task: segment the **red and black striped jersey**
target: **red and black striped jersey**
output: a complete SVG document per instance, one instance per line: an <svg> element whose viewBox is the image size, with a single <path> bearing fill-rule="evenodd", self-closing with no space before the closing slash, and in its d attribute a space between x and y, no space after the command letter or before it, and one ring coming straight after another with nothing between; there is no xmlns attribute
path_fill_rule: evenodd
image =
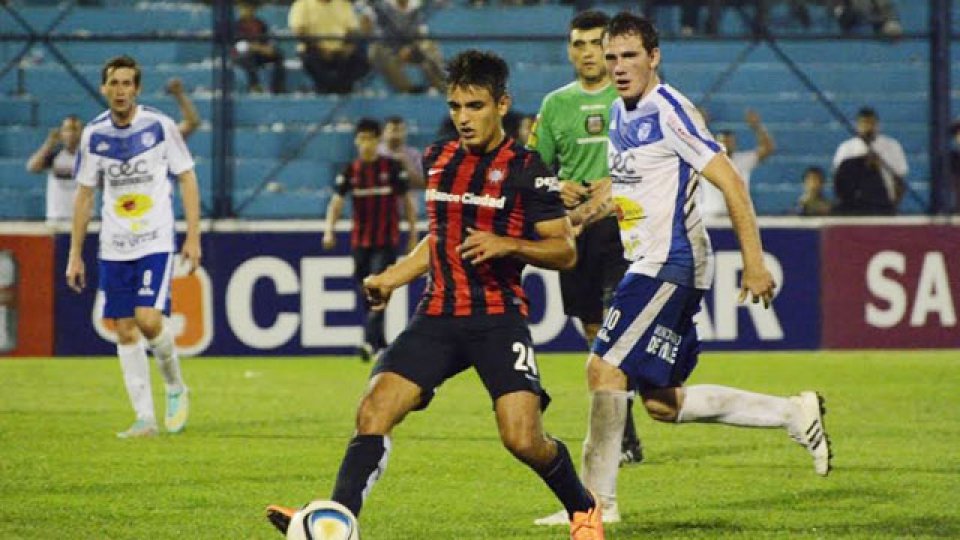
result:
<svg viewBox="0 0 960 540"><path fill-rule="evenodd" d="M481 155L462 148L457 140L436 143L426 150L423 161L426 189L425 193L429 226L430 263L427 286L418 309L424 314L463 316L478 314L501 314L513 309L527 316L527 299L521 286L521 272L526 264L513 257L493 259L476 265L463 259L457 250L466 237L468 228L517 238L536 239L535 226L537 222L565 217L566 213L559 195L559 182L536 153L508 138L493 150Z"/></svg>
<svg viewBox="0 0 960 540"><path fill-rule="evenodd" d="M348 165L341 174L337 176L335 190L340 196L352 195L352 225L351 244L352 248L363 247L396 247L399 239L399 212L398 207L399 197L407 192L408 186L407 174L400 162L388 157L378 156L373 162L367 162L357 159Z"/></svg>

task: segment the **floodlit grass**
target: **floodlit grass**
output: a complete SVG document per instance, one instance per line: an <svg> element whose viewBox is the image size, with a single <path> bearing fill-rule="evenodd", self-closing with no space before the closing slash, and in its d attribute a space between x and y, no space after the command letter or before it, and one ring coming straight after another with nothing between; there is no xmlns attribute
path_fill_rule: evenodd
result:
<svg viewBox="0 0 960 540"><path fill-rule="evenodd" d="M116 359L0 360L0 539L279 539L262 515L263 506L272 502L296 505L329 495L369 367L344 358L282 358L226 359L187 359L184 370L192 392L192 417L186 433L149 440L117 440L113 434L133 421ZM815 476L808 454L779 430L747 430L720 425L658 425L636 411L648 461L620 472L621 523L608 528L608 538L849 538L960 537L960 351L912 352L706 354L690 383L708 382L785 395L804 389L818 389L827 396L826 425L834 443L835 471L826 479ZM445 384L429 410L411 415L395 433L389 469L368 500L360 522L364 539L564 539L566 531L533 527L531 520L559 508L545 485L500 447L488 398L472 372ZM544 421L551 432L566 441L578 461L589 401L582 375L584 355L543 355L538 359L554 401ZM159 375L153 373L158 415L163 413Z"/></svg>

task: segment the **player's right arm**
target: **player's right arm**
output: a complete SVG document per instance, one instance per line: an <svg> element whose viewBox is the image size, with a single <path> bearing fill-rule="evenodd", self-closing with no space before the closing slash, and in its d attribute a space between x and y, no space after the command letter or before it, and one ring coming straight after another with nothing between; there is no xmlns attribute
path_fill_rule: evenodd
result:
<svg viewBox="0 0 960 540"><path fill-rule="evenodd" d="M97 187L100 175L98 166L89 151L89 144L91 132L88 126L82 132L77 154L73 175L78 186L74 201L74 208L67 268L65 273L68 286L76 292L80 292L86 283L85 265L82 256L83 245L88 225L91 217L94 198L94 191Z"/></svg>
<svg viewBox="0 0 960 540"><path fill-rule="evenodd" d="M86 285L85 265L82 256L83 245L89 221L91 217L94 198L94 188L81 184L78 188L75 196L70 245L67 268L65 273L68 286L76 292L80 292Z"/></svg>
<svg viewBox="0 0 960 540"><path fill-rule="evenodd" d="M377 311L385 309L393 290L405 285L427 272L429 265L431 235L427 234L407 256L402 258L395 264L389 267L381 273L365 278L363 282L363 289L372 309Z"/></svg>
<svg viewBox="0 0 960 540"><path fill-rule="evenodd" d="M57 128L52 128L46 139L33 155L28 159L26 167L29 172L34 173L39 173L49 168L52 164L53 152L60 140L60 130Z"/></svg>
<svg viewBox="0 0 960 540"><path fill-rule="evenodd" d="M334 249L336 245L335 226L342 213L344 198L351 189L351 182L348 180L351 173L352 166L348 165L340 175L335 178L334 194L327 206L324 232L322 242L324 250L330 250Z"/></svg>

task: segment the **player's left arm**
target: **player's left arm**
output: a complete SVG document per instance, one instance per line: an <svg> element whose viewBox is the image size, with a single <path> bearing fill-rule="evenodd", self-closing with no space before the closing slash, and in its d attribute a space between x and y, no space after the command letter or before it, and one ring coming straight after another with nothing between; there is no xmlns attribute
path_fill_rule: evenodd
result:
<svg viewBox="0 0 960 540"><path fill-rule="evenodd" d="M391 295L394 290L412 281L427 272L429 265L431 237L428 233L407 256L402 258L395 264L390 266L379 274L366 277L363 281L363 287L364 293L371 305L371 309L378 311L385 309Z"/></svg>
<svg viewBox="0 0 960 540"><path fill-rule="evenodd" d="M194 170L190 169L178 175L185 219L187 224L186 236L181 251L181 257L189 263L189 273L193 273L200 264L201 259L200 230L200 199L197 179Z"/></svg>
<svg viewBox="0 0 960 540"><path fill-rule="evenodd" d="M743 302L749 294L754 304L762 300L764 307L769 307L776 285L770 272L766 267L763 257L763 249L760 237L755 213L745 183L725 153L717 152L702 170L703 175L723 193L733 228L738 239L744 263L739 301Z"/></svg>

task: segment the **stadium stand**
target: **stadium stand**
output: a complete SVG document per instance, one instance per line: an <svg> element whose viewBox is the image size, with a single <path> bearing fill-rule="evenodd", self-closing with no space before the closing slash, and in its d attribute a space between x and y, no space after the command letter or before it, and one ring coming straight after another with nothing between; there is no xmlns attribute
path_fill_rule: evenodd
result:
<svg viewBox="0 0 960 540"><path fill-rule="evenodd" d="M411 143L423 146L432 140L445 113L442 95L390 95L384 82L373 76L351 96L316 96L308 92L311 83L298 65L292 41L284 41L290 93L281 95L235 95L235 201L241 218L317 218L323 213L337 168L352 155L352 120L362 115L380 117L401 113L408 121ZM675 11L665 7L656 17L665 34L661 48L668 61L662 77L709 110L713 130L731 129L742 135L743 146L752 144L742 118L745 107L758 109L777 141L779 151L753 173L752 189L759 214L774 215L788 213L802 190L798 179L809 164L827 167L838 143L848 137L848 132L789 69L771 45L743 40L683 40L670 35L677 27ZM927 30L927 2L901 2L901 17L907 36L895 43L878 41L867 35L855 42L825 39L786 38L776 44L849 119L864 104L878 109L885 132L902 141L911 167L909 184L920 200L926 200L929 177L927 160L929 53L928 40L909 36ZM24 162L50 129L69 113L91 119L101 108L69 72L38 42L18 65L0 78L0 219L43 219L43 180L24 171ZM470 46L497 50L511 62L515 109L535 113L544 94L571 79L562 38L571 8L551 3L533 6L475 8L457 4L433 11L429 24L447 56ZM193 97L205 125L188 142L197 159L202 193L212 193L210 184L212 76L212 45L201 41L104 42L53 41L92 89L99 86L99 68L106 57L127 52L144 64L144 91L140 101L176 115L174 100L162 92L167 78L177 75ZM75 7L54 27L54 36L158 32L172 36L211 33L211 10L202 4L104 1L101 7ZM19 14L40 33L57 19L62 9L42 2L14 3ZM275 30L286 29L286 6L264 6L258 14ZM721 35L743 35L748 31L742 20L728 9L720 24ZM25 44L3 40L0 44L0 63L8 64ZM813 34L836 33L835 23L826 15L814 18ZM0 33L24 33L23 28L4 11L0 15ZM922 213L923 206L909 196L901 208L902 213ZM770 20L790 30L787 14L774 10ZM953 80L960 80L960 60L951 63ZM263 189L269 173L279 189ZM243 73L237 68L234 80L243 81Z"/></svg>

